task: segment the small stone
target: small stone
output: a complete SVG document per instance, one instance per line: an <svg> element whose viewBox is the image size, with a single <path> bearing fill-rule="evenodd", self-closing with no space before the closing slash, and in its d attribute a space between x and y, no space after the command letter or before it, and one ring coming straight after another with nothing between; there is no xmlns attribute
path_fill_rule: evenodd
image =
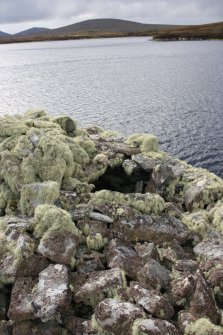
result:
<svg viewBox="0 0 223 335"><path fill-rule="evenodd" d="M132 218L128 219L129 218L119 220L114 223L113 226L114 231L122 232L129 240L134 242L139 241L144 241L153 242L157 244L160 244L164 242L172 242L173 239L175 239L181 243L185 242L190 239L189 232L188 228L181 221L177 219L172 217L151 215L137 215Z"/></svg>
<svg viewBox="0 0 223 335"><path fill-rule="evenodd" d="M13 329L13 334L11 335L68 335L67 331L58 324L59 323L48 321L50 322L43 323L39 321L25 321L15 325Z"/></svg>
<svg viewBox="0 0 223 335"><path fill-rule="evenodd" d="M193 250L194 250L195 255L202 258L203 259L218 259L223 260L223 244L222 240L218 239L205 239L200 243L195 246Z"/></svg>
<svg viewBox="0 0 223 335"><path fill-rule="evenodd" d="M190 313L196 317L197 318L201 318L205 317L210 319L213 323L217 324L219 321L220 315L214 299L212 293L211 289L208 285L205 279L199 270L196 273L196 289L190 304Z"/></svg>
<svg viewBox="0 0 223 335"><path fill-rule="evenodd" d="M73 294L73 298L75 302L82 302L87 305L90 305L94 307L102 300L107 297L112 297L116 294L118 289L126 286L124 275L118 267L113 269L104 271L92 272L86 276L82 275L78 280L80 282L81 277L82 279L81 284L78 288ZM76 283L73 279L72 284L75 290Z"/></svg>
<svg viewBox="0 0 223 335"><path fill-rule="evenodd" d="M173 308L169 301L163 296L155 291L153 290L147 290L143 288L137 284L132 284L130 287L129 292L129 296L134 299L135 303L136 303L141 306L150 314L154 317L162 319L170 319L174 314L175 313Z"/></svg>
<svg viewBox="0 0 223 335"><path fill-rule="evenodd" d="M137 253L143 262L144 264L148 262L151 258L157 260L155 261L159 261L159 255L156 247L154 243L150 242L152 243L144 242L146 243L138 243L135 245L135 249Z"/></svg>
<svg viewBox="0 0 223 335"><path fill-rule="evenodd" d="M65 316L64 322L66 330L67 328L72 334L79 335L92 335L96 334L92 327L91 322L90 320L86 320L81 318L76 317L76 316L71 315L66 317Z"/></svg>
<svg viewBox="0 0 223 335"><path fill-rule="evenodd" d="M59 264L54 265L50 265L44 270L39 274L39 280L36 286L33 294L32 305L35 315L39 318L44 322L48 321L54 317L56 313L69 307L70 301L70 297L68 285L68 270L66 266Z"/></svg>
<svg viewBox="0 0 223 335"><path fill-rule="evenodd" d="M41 240L37 250L41 255L57 263L66 264L66 265L70 265L75 255L77 247L79 243L79 238L78 236L73 234L66 231L60 230L62 231L53 231L49 234L44 235Z"/></svg>
<svg viewBox="0 0 223 335"><path fill-rule="evenodd" d="M139 329L138 330L137 334L142 335L167 335L180 335L179 331L177 329L174 325L169 322L165 320L155 319L145 319L136 324L135 327Z"/></svg>
<svg viewBox="0 0 223 335"><path fill-rule="evenodd" d="M2 322L0 319L0 334L3 335L12 335L12 322L10 321L6 321L2 320Z"/></svg>
<svg viewBox="0 0 223 335"><path fill-rule="evenodd" d="M99 333L103 333L103 331L116 335L132 335L132 327L135 320L140 318L144 318L145 315L142 309L128 302L124 302L113 299L105 299L100 303L96 309L92 320L93 328Z"/></svg>
<svg viewBox="0 0 223 335"><path fill-rule="evenodd" d="M184 306L189 303L195 291L196 285L196 278L191 274L187 274L175 279L173 279L170 284L170 294L173 301L176 306Z"/></svg>
<svg viewBox="0 0 223 335"><path fill-rule="evenodd" d="M117 238L110 241L105 250L105 254L106 256L108 267L111 268L118 267L124 270L125 273L131 278L136 280L138 271L140 270L143 265L143 264L136 252L133 248L133 245L128 241L120 239Z"/></svg>
<svg viewBox="0 0 223 335"><path fill-rule="evenodd" d="M11 298L10 306L8 312L8 316L11 320L20 321L32 319L36 318L33 312L32 304L33 294L33 290L35 286L37 283L37 278L27 277L18 277L13 288Z"/></svg>
<svg viewBox="0 0 223 335"><path fill-rule="evenodd" d="M145 266L138 273L138 280L140 284L141 285L146 288L162 289L166 289L170 280L169 273L169 271L158 262L156 260L152 259L151 260L147 262Z"/></svg>
<svg viewBox="0 0 223 335"><path fill-rule="evenodd" d="M23 215L33 216L35 211L35 208L39 205L44 204L48 204L52 205L56 203L57 200L58 202L59 196L59 184L55 182L51 181L47 181L47 182L40 183L36 183L24 185L21 189L21 195L20 199L21 211Z"/></svg>

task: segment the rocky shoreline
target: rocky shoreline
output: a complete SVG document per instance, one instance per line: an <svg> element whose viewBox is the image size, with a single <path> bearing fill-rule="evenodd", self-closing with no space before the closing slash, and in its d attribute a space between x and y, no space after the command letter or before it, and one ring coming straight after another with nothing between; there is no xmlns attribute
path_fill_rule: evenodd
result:
<svg viewBox="0 0 223 335"><path fill-rule="evenodd" d="M75 121L66 116L52 117L40 110L28 112L20 116L5 116L0 119L0 335L72 335L147 335L223 335L222 311L223 307L223 180L207 170L193 167L160 151L156 137L148 134L134 134L127 138L116 132L104 130L96 126L79 130Z"/></svg>

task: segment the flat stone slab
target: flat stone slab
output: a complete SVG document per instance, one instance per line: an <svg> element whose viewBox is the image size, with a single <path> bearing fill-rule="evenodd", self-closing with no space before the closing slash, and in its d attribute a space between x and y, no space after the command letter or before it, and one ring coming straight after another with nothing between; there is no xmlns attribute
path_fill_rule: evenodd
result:
<svg viewBox="0 0 223 335"><path fill-rule="evenodd" d="M150 215L137 215L132 218L126 219L122 219L115 222L114 221L113 228L114 231L123 233L129 240L134 242L143 241L153 242L159 244L166 242L170 242L175 239L181 243L183 243L190 239L189 231L186 225L181 222L180 220L173 217L162 216Z"/></svg>

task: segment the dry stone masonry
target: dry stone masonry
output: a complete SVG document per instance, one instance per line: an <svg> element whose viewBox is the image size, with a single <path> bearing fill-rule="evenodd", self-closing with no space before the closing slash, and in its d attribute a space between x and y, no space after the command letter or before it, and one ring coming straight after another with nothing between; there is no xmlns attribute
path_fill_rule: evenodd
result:
<svg viewBox="0 0 223 335"><path fill-rule="evenodd" d="M49 117L43 110L34 110L22 115L0 117L0 335L192 335L219 335L223 333L223 180L206 170L193 167L160 151L156 137L148 134L134 134L127 138L115 131L106 131L96 126L83 129L77 128L77 123L68 116Z"/></svg>

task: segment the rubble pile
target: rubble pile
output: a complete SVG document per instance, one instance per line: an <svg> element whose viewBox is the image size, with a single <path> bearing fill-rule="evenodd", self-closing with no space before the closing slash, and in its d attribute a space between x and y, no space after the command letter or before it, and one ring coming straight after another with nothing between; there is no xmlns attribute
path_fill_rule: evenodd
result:
<svg viewBox="0 0 223 335"><path fill-rule="evenodd" d="M35 110L19 116L0 117L0 334L5 335L151 335L223 335L223 239L223 180L206 170L193 167L160 151L156 137L148 134L135 134L127 138L117 132L107 131L95 126L84 129L77 128L76 122L67 116L51 117L41 110Z"/></svg>

